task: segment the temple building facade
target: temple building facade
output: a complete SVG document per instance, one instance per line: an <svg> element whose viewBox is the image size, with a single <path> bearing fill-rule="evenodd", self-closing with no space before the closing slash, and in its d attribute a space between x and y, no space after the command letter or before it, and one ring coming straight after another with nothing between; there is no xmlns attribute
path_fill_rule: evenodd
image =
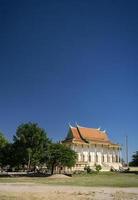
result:
<svg viewBox="0 0 138 200"><path fill-rule="evenodd" d="M121 147L119 144L111 142L111 140L109 140L108 135L105 130L104 132L99 128L88 128L77 125L76 126L76 127L69 126L69 130L67 135L63 143L70 147L72 149L77 153L78 157L76 164L72 169L73 171L78 170L84 170L84 167L88 166L92 169L94 169L96 164L100 164L102 166L102 170L104 171L108 171L112 168L114 169L118 169L122 166L120 160L120 155Z"/></svg>

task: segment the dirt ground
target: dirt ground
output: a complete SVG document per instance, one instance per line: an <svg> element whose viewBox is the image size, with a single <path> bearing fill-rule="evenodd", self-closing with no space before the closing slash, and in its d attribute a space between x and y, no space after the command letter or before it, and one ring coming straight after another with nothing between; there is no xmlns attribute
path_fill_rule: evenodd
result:
<svg viewBox="0 0 138 200"><path fill-rule="evenodd" d="M138 200L138 188L117 188L91 187L87 187L67 186L53 186L45 185L25 184L12 184L9 183L5 184L0 184L0 200L12 199L25 200L56 200L54 199L67 200Z"/></svg>

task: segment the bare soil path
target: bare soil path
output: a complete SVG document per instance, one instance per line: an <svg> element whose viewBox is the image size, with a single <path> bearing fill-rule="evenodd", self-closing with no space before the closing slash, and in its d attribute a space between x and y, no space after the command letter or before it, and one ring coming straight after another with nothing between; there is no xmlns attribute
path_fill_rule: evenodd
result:
<svg viewBox="0 0 138 200"><path fill-rule="evenodd" d="M56 200L54 199L67 200L138 200L138 188L134 188L128 187L130 188L125 188L95 187L87 187L67 186L51 186L47 185L22 183L18 184L14 183L3 183L5 184L0 184L0 200L10 200L10 199L14 200L18 199L19 200Z"/></svg>

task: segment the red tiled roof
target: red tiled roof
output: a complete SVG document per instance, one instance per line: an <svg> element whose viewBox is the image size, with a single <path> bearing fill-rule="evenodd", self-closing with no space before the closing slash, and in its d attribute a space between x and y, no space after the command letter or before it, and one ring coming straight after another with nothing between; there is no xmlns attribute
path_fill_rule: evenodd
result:
<svg viewBox="0 0 138 200"><path fill-rule="evenodd" d="M78 127L78 131L79 131L82 137L88 140L96 140L105 141L109 141L108 137L106 133L99 130L95 128L88 128L82 127Z"/></svg>
<svg viewBox="0 0 138 200"><path fill-rule="evenodd" d="M67 137L64 141L64 142L71 141L69 142L73 141L76 142L74 141L81 143L87 143L91 142L90 143L111 144L116 145L112 143L109 139L106 132L105 131L101 131L100 129L93 128L89 128L78 126L76 127L70 127L70 130L71 136Z"/></svg>
<svg viewBox="0 0 138 200"><path fill-rule="evenodd" d="M72 127L71 129L73 136L74 139L81 140L81 138L79 133L77 129L78 128Z"/></svg>

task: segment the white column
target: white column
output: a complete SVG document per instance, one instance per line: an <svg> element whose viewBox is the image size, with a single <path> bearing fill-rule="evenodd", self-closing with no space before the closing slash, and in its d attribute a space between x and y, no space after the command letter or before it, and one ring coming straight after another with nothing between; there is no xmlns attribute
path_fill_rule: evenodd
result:
<svg viewBox="0 0 138 200"><path fill-rule="evenodd" d="M85 162L88 162L88 152L85 152Z"/></svg>
<svg viewBox="0 0 138 200"><path fill-rule="evenodd" d="M95 164L97 161L96 160L97 154L96 143L95 145Z"/></svg>
<svg viewBox="0 0 138 200"><path fill-rule="evenodd" d="M116 155L115 153L116 157L116 164L118 161L118 149L116 147Z"/></svg>
<svg viewBox="0 0 138 200"><path fill-rule="evenodd" d="M89 143L88 150L89 150L88 153L88 161L90 164L92 160L91 155L90 149L90 145Z"/></svg>
<svg viewBox="0 0 138 200"><path fill-rule="evenodd" d="M81 154L81 161L83 161L83 145L82 143Z"/></svg>
<svg viewBox="0 0 138 200"><path fill-rule="evenodd" d="M110 162L112 163L113 162L112 157L112 147L110 147Z"/></svg>
<svg viewBox="0 0 138 200"><path fill-rule="evenodd" d="M108 164L110 162L109 153L109 146L108 146L107 159Z"/></svg>
<svg viewBox="0 0 138 200"><path fill-rule="evenodd" d="M103 162L103 155L104 157L103 152L103 146L102 144L102 148L101 159L101 165Z"/></svg>
<svg viewBox="0 0 138 200"><path fill-rule="evenodd" d="M122 148L120 148L120 162L122 165Z"/></svg>
<svg viewBox="0 0 138 200"><path fill-rule="evenodd" d="M119 162L120 152L120 148L118 148L118 164Z"/></svg>
<svg viewBox="0 0 138 200"><path fill-rule="evenodd" d="M78 155L78 161L81 161L81 157L79 152Z"/></svg>
<svg viewBox="0 0 138 200"><path fill-rule="evenodd" d="M115 147L113 147L113 160L114 158L113 162L115 162Z"/></svg>

